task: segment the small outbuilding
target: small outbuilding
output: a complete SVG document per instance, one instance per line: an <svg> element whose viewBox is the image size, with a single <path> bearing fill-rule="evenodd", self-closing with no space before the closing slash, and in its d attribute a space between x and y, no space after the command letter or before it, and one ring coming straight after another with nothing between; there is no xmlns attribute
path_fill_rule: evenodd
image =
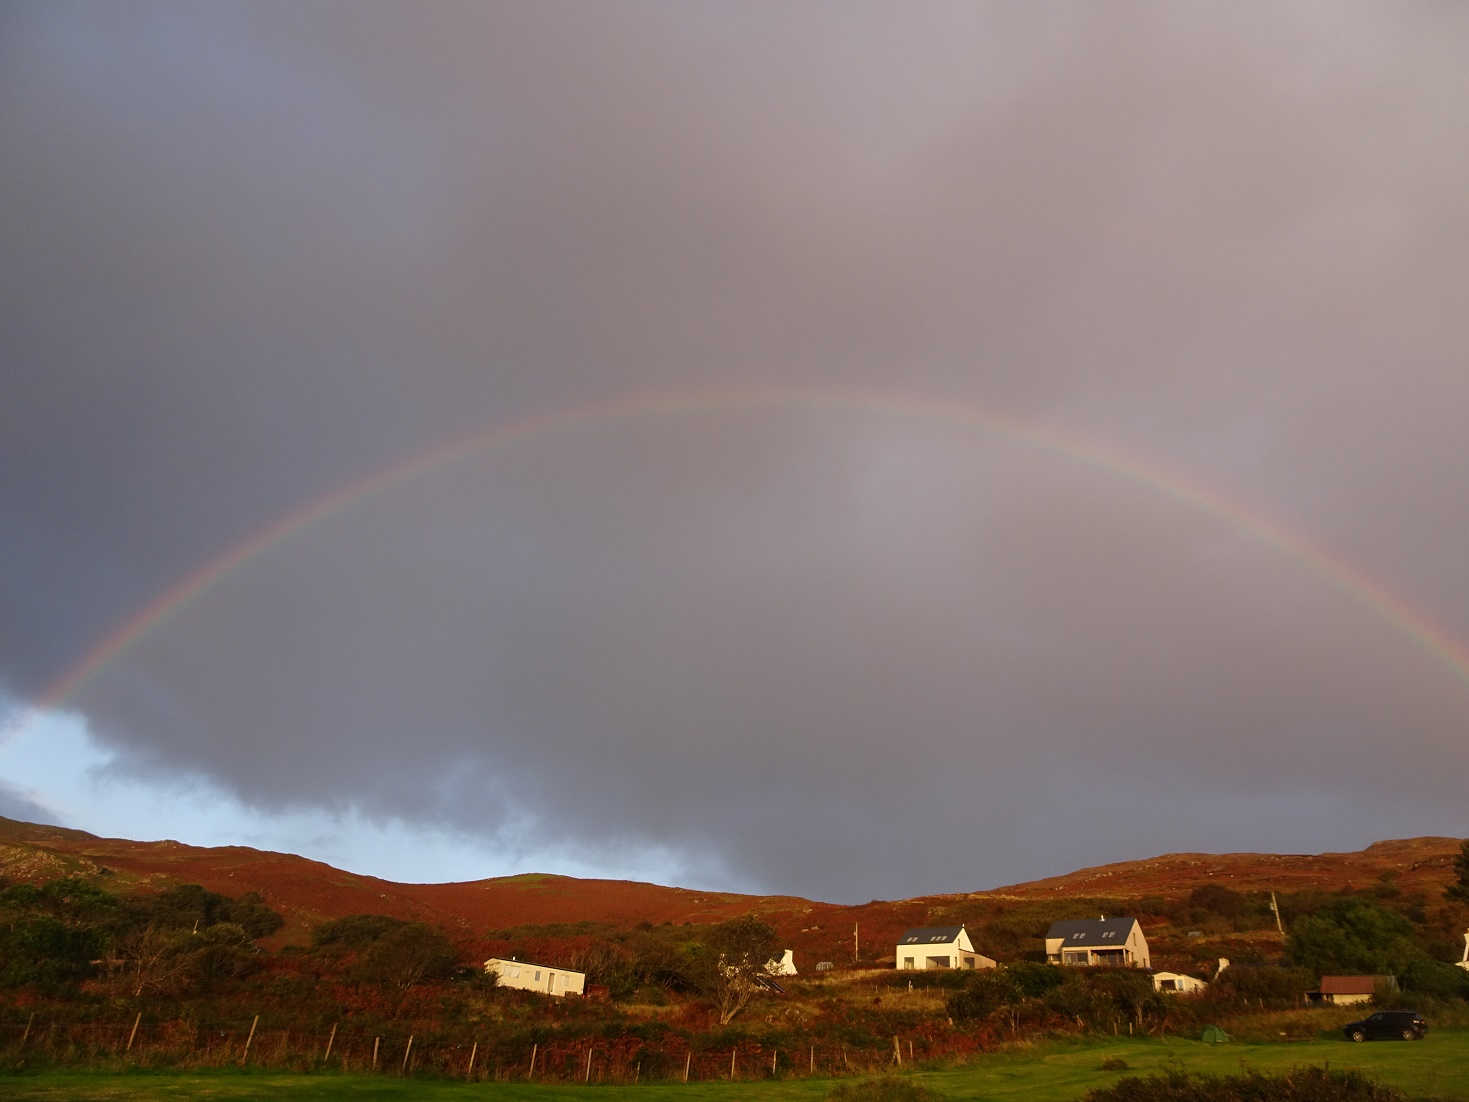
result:
<svg viewBox="0 0 1469 1102"><path fill-rule="evenodd" d="M1370 1002L1378 991L1396 992L1399 988L1395 977L1388 975L1339 975L1335 976L1322 976L1319 990L1306 992L1306 1002L1333 1005L1351 1005Z"/></svg>
<svg viewBox="0 0 1469 1102"><path fill-rule="evenodd" d="M793 949L784 949L782 956L778 959L773 958L766 963L764 967L766 974L780 976L794 976L798 974L793 955Z"/></svg>
<svg viewBox="0 0 1469 1102"><path fill-rule="evenodd" d="M1152 978L1153 987L1156 992L1175 994L1200 994L1208 988L1208 982L1189 975L1173 972L1162 971L1153 973Z"/></svg>
<svg viewBox="0 0 1469 1102"><path fill-rule="evenodd" d="M900 970L961 969L985 969L997 967L997 961L976 952L963 924L956 926L913 928L903 932L896 949L896 967Z"/></svg>
<svg viewBox="0 0 1469 1102"><path fill-rule="evenodd" d="M1465 931L1465 948L1461 961L1456 962L1456 966L1469 972L1469 930Z"/></svg>
<svg viewBox="0 0 1469 1102"><path fill-rule="evenodd" d="M579 971L512 959L491 958L484 962L484 972L496 975L499 986L532 991L552 996L583 995L585 991L586 974Z"/></svg>

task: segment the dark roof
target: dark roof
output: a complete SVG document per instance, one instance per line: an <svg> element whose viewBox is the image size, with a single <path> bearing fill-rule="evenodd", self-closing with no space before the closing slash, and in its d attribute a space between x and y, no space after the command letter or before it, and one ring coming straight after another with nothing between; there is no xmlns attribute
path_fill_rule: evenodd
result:
<svg viewBox="0 0 1469 1102"><path fill-rule="evenodd" d="M1320 987L1321 993L1325 995L1334 995L1373 994L1378 985L1396 986L1394 977L1385 975L1351 975L1349 976L1322 976Z"/></svg>
<svg viewBox="0 0 1469 1102"><path fill-rule="evenodd" d="M1124 943L1136 920L1126 916L1092 920L1065 920L1054 922L1047 931L1046 939L1062 939L1062 948L1105 946Z"/></svg>
<svg viewBox="0 0 1469 1102"><path fill-rule="evenodd" d="M899 944L945 944L953 942L959 935L964 926L954 926L913 928L904 932L899 940Z"/></svg>

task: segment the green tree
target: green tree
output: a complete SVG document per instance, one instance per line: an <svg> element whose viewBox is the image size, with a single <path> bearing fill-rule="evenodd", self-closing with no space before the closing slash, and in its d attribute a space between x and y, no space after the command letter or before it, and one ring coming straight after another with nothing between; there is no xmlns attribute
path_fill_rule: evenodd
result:
<svg viewBox="0 0 1469 1102"><path fill-rule="evenodd" d="M986 1019L1003 1008L1009 1010L1013 1016L1026 997L1007 968L981 970L967 977L963 988L946 1000L947 1015L957 1021L977 1021Z"/></svg>
<svg viewBox="0 0 1469 1102"><path fill-rule="evenodd" d="M747 915L713 926L689 955L687 970L690 978L714 1002L719 1013L721 1025L728 1025L759 991L766 989L764 966L776 953L779 942L774 929L754 915Z"/></svg>
<svg viewBox="0 0 1469 1102"><path fill-rule="evenodd" d="M457 964L457 954L446 936L438 929L422 923L404 923L387 931L363 952L360 958L359 972L379 984L389 985L404 993L421 982L448 978Z"/></svg>
<svg viewBox="0 0 1469 1102"><path fill-rule="evenodd" d="M1413 928L1406 918L1365 899L1347 897L1332 901L1313 914L1297 919L1292 925L1285 945L1290 962L1320 974L1337 972L1358 973L1399 973L1412 961L1425 955L1415 942Z"/></svg>

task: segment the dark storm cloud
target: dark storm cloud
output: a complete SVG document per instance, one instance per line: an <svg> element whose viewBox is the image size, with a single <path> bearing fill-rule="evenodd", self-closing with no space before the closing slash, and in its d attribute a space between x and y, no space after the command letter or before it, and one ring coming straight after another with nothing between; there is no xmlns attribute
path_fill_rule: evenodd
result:
<svg viewBox="0 0 1469 1102"><path fill-rule="evenodd" d="M1459 419L1468 402L1463 11L1441 6L1274 7L1267 18L1204 5L879 7L586 5L280 8L11 5L0 24L0 194L6 399L0 406L0 509L6 521L0 678L35 694L179 577L290 509L460 432L626 394L774 385L881 388L990 409L1118 446L1277 517L1411 602L1452 635L1469 636L1469 498ZM204 774L260 806L348 806L496 837L604 848L664 844L729 868L738 882L841 898L975 887L1097 860L1181 848L1334 848L1391 834L1462 830L1464 675L1294 558L1132 480L1004 435L929 416L836 404L632 417L559 428L424 474L295 534L234 572L110 663L73 700L127 770Z"/></svg>

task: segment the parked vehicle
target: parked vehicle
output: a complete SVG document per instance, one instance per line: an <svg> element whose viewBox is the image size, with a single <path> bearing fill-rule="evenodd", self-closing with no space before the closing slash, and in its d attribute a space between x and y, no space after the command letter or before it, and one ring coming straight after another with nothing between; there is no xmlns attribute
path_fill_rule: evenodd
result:
<svg viewBox="0 0 1469 1102"><path fill-rule="evenodd" d="M1374 1013L1365 1019L1348 1024L1342 1029L1346 1038L1354 1042L1379 1039L1423 1040L1429 1025L1415 1010L1388 1010Z"/></svg>

